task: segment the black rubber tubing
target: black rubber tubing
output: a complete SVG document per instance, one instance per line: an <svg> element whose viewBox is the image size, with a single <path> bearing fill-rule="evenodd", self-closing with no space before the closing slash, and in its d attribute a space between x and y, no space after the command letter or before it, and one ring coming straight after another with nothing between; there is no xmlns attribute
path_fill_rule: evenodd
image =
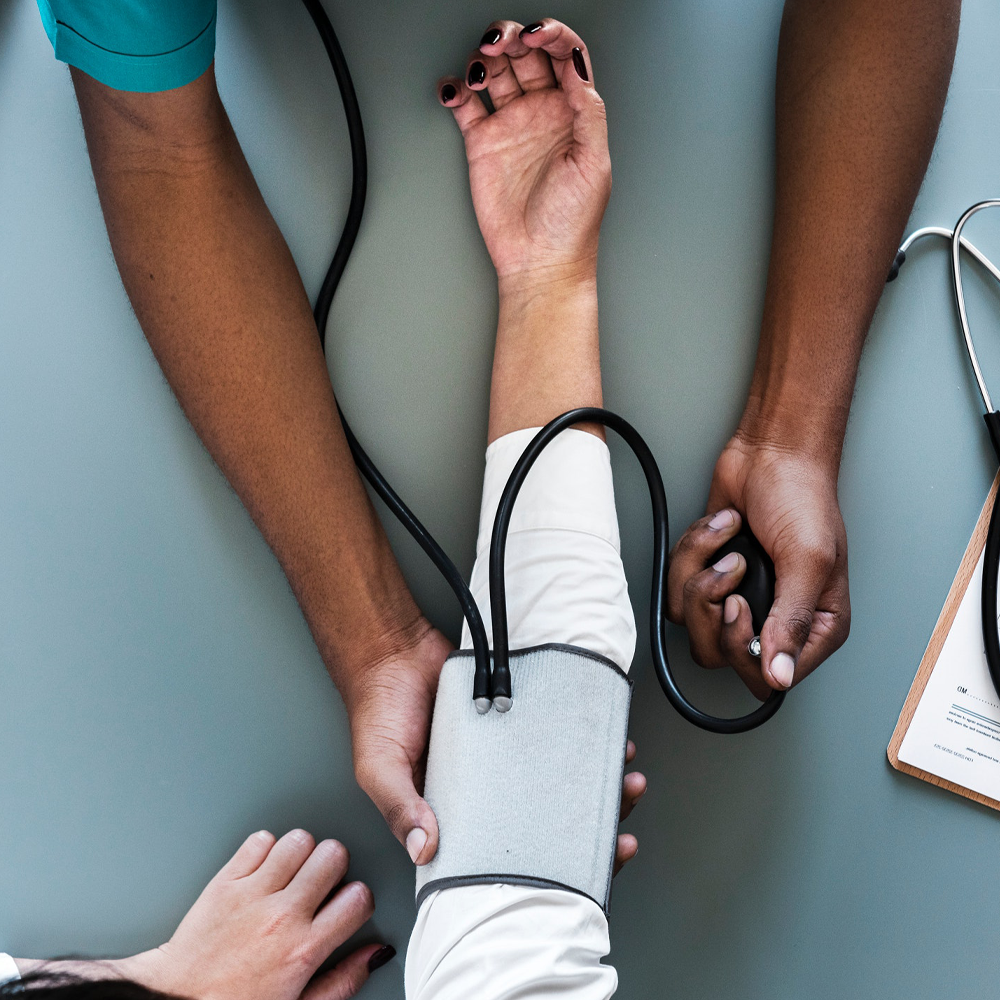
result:
<svg viewBox="0 0 1000 1000"><path fill-rule="evenodd" d="M669 665L666 643L666 590L669 548L669 527L666 495L659 469L651 450L636 429L620 415L601 408L583 407L560 415L544 426L528 445L512 471L501 497L491 539L489 575L494 640L493 663L493 696L511 697L504 569L506 539L515 501L530 468L547 445L561 432L579 423L597 423L614 430L628 445L638 460L646 479L652 506L654 544L650 610L650 639L653 663L661 687L671 705L686 720L701 729L720 734L739 734L758 727L773 716L784 700L785 691L775 691L754 711L741 717L725 719L709 715L692 705L681 692Z"/></svg>
<svg viewBox="0 0 1000 1000"><path fill-rule="evenodd" d="M341 237L317 298L314 315L324 353L326 328L333 298L359 232L365 204L367 184L367 156L361 113L346 61L331 23L319 0L302 0L317 28L333 68L341 94L352 150L352 188L348 212ZM489 699L490 654L485 625L475 600L461 573L434 538L395 491L359 443L338 404L338 411L346 438L356 465L388 508L417 542L441 573L457 598L470 629L475 653L474 698Z"/></svg>
<svg viewBox="0 0 1000 1000"><path fill-rule="evenodd" d="M511 512L525 476L543 449L558 433L581 422L602 424L617 432L634 452L645 474L653 507L654 557L650 613L650 637L654 668L667 700L683 718L702 729L721 734L738 734L758 727L773 716L784 700L785 692L776 691L752 713L733 719L717 718L699 710L683 696L670 669L666 647L666 587L669 537L667 501L660 472L650 449L634 427L618 414L599 408L578 408L556 417L538 432L519 459L503 491L492 533L489 574L494 639L493 672L491 677L489 644L482 616L467 583L449 557L386 480L358 441L338 405L338 410L347 441L357 466L379 496L439 569L460 603L472 636L476 663L473 697L477 702L501 697L512 698L503 564ZM331 23L319 0L302 0L320 34L340 88L351 143L353 175L350 205L342 234L313 310L321 342L325 352L325 332L333 298L360 229L367 188L367 160L362 118L347 64Z"/></svg>

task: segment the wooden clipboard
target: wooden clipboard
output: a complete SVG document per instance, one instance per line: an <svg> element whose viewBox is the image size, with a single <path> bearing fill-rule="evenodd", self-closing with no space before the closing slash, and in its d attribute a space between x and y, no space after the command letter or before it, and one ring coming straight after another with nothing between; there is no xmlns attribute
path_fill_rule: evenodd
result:
<svg viewBox="0 0 1000 1000"><path fill-rule="evenodd" d="M953 623L985 544L991 514L997 494L1000 477L1000 472L993 482L960 565L957 575L950 589L902 709L887 750L888 759L893 768L1000 811L1000 801L971 790L900 760L898 755L902 743Z"/></svg>

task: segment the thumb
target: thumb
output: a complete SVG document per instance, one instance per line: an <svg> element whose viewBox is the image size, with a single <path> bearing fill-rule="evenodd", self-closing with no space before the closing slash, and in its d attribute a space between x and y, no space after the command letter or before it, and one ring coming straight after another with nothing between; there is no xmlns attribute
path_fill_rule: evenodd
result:
<svg viewBox="0 0 1000 1000"><path fill-rule="evenodd" d="M404 750L396 743L380 743L378 747L368 746L357 752L356 773L358 783L369 796L382 814L393 834L405 847L414 864L426 865L436 853L438 840L438 825L433 811L415 787L413 768Z"/></svg>
<svg viewBox="0 0 1000 1000"><path fill-rule="evenodd" d="M570 58L562 68L561 85L573 114L573 139L586 156L598 158L602 161L608 159L607 144L607 121L605 104L593 85L589 53L582 45L571 50Z"/></svg>
<svg viewBox="0 0 1000 1000"><path fill-rule="evenodd" d="M815 611L833 565L834 560L819 552L804 552L799 550L775 562L775 600L761 633L761 660L763 677L771 687L778 690L788 689L794 682L799 657L810 635Z"/></svg>

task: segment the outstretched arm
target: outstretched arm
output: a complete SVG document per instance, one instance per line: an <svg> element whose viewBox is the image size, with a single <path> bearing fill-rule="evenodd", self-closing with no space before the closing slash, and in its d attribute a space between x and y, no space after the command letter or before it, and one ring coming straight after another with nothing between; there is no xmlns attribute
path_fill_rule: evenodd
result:
<svg viewBox="0 0 1000 1000"><path fill-rule="evenodd" d="M485 612L490 598L487 567L494 510L512 467L540 424L573 407L602 404L596 277L599 228L612 183L604 107L595 86L591 59L582 38L561 22L547 19L525 27L513 21L495 21L467 62L464 79L447 78L438 84L441 102L451 109L464 140L476 217L498 274L500 307L491 386L489 436L477 556L469 586ZM600 779L591 787L609 792L602 761L594 767L592 732L575 728L565 707L548 704L544 712L545 782L551 793L534 798L526 775L510 775L499 798L488 782L454 783L455 760L474 758L499 714L477 717L471 732L458 722L471 709L466 690L447 684L460 660L447 666L438 705L428 785L443 822L442 841L452 852L460 840L470 849L470 866L492 884L466 884L470 868L430 870L407 955L406 989L409 1000L568 995L585 1000L605 1000L615 990L615 972L600 961L609 949L607 920L595 899L566 889L567 881L517 884L552 872L539 856L513 862L514 851L499 832L489 845L464 839L470 830L490 828L493 805L508 811L497 825L533 845L555 845L578 858L597 848L611 867L611 839L587 824L613 812L586 795L595 769ZM519 495L505 553L510 645L521 649L566 643L600 654L627 672L634 651L635 626L620 558L610 459L600 428L569 429L538 458ZM504 746L521 757L535 742L516 689ZM566 801L555 802L551 789L566 789L571 774L588 774L580 791L585 816L566 833ZM643 775L630 772L623 779L619 815L624 818L647 787ZM638 849L634 837L619 835L616 863L625 863ZM609 720L615 706L598 702ZM470 739L457 751L459 729ZM454 795L436 798L449 783Z"/></svg>
<svg viewBox="0 0 1000 1000"><path fill-rule="evenodd" d="M776 195L774 229L759 347L747 404L739 426L717 462L708 500L708 516L693 525L675 547L670 573L670 618L689 627L692 654L704 667L733 666L758 696L796 684L845 642L850 624L846 535L838 503L837 482L847 419L864 339L932 151L948 87L958 32L960 0L786 0L779 44L776 98ZM762 658L758 661L746 652L753 632L747 602L731 594L746 567L741 558L709 568L713 552L738 529L744 517L777 566L776 601L762 633Z"/></svg>
<svg viewBox="0 0 1000 1000"><path fill-rule="evenodd" d="M414 788L428 733L434 689L450 644L423 619L409 592L356 471L341 426L309 303L290 253L259 192L221 102L212 67L192 84L158 94L115 91L74 68L73 74L92 164L114 254L127 292L147 338L184 411L278 557L350 715L357 776L415 860L428 861L437 847L435 816Z"/></svg>

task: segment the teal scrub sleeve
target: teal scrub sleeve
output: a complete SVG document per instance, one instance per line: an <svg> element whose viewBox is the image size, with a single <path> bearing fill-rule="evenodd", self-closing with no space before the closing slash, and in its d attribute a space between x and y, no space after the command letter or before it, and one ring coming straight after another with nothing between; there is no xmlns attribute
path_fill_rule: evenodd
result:
<svg viewBox="0 0 1000 1000"><path fill-rule="evenodd" d="M214 57L216 26L216 0L37 0L44 27L53 46L56 58L76 67L111 88L134 92L157 92L180 87L194 80L208 69Z"/></svg>

